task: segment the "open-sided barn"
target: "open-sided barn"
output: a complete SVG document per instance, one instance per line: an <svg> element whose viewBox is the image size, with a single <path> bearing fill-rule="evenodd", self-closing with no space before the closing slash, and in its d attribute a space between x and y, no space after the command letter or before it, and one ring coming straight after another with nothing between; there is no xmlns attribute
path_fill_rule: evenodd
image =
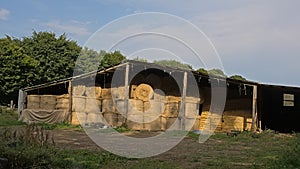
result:
<svg viewBox="0 0 300 169"><path fill-rule="evenodd" d="M20 119L27 122L45 122L52 123L68 121L74 124L89 125L105 125L114 127L124 125L134 130L165 130L169 129L228 131L236 130L240 131L247 130L272 129L280 131L296 131L300 129L296 119L299 117L298 111L300 104L297 100L300 93L300 88L266 85L253 82L235 80L217 76L212 76L186 70L160 66L156 64L133 61L126 61L122 64L103 70L89 73L45 84L25 88L20 90L19 99L19 107Z"/></svg>

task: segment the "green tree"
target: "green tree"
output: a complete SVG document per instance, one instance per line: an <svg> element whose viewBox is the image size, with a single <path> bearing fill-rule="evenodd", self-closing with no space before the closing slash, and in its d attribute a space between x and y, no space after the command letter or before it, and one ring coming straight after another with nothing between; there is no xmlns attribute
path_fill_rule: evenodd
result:
<svg viewBox="0 0 300 169"><path fill-rule="evenodd" d="M75 41L68 40L65 34L63 34L57 37L54 33L46 32L36 32L34 31L31 37L27 37L23 38L22 43L23 48L26 55L30 56L38 61L38 65L35 70L36 78L34 81L35 84L47 82L64 78L72 76L75 62L81 51L81 47L77 45Z"/></svg>
<svg viewBox="0 0 300 169"><path fill-rule="evenodd" d="M126 59L126 57L119 52L121 51L115 51L112 53L105 53L105 54L102 59L101 62L100 66L98 67L101 69L108 68L112 66L114 66L121 63L122 61Z"/></svg>
<svg viewBox="0 0 300 169"><path fill-rule="evenodd" d="M208 75L208 71L207 70L203 68L200 68L196 71L203 74Z"/></svg>
<svg viewBox="0 0 300 169"><path fill-rule="evenodd" d="M31 84L32 81L36 75L32 70L35 69L38 64L38 61L28 55L24 54L24 51L22 47L20 47L20 40L13 39L8 36L5 38L0 39L0 78L0 103L7 103L11 100L17 101L18 90L21 88Z"/></svg>
<svg viewBox="0 0 300 169"><path fill-rule="evenodd" d="M191 70L192 68L192 66L188 64L185 64L175 60L161 60L157 61L155 59L153 63L163 66L169 66L167 67L177 68Z"/></svg>
<svg viewBox="0 0 300 169"><path fill-rule="evenodd" d="M86 47L84 47L80 53L80 54L77 60L76 61L76 66L74 71L76 71L76 74L80 74L94 71L99 69L99 65L101 62L101 61L106 53L107 52L103 51L98 52L91 49L89 49Z"/></svg>
<svg viewBox="0 0 300 169"><path fill-rule="evenodd" d="M228 78L236 80L246 81L247 79L240 75L233 75Z"/></svg>

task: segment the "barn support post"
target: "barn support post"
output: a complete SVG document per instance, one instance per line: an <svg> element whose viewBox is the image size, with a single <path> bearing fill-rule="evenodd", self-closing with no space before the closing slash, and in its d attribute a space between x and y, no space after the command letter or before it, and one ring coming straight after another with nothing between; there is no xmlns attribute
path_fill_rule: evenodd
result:
<svg viewBox="0 0 300 169"><path fill-rule="evenodd" d="M69 91L69 111L68 113L69 115L68 114L70 122L72 125L72 117L73 119L72 114L72 99L73 95L72 86L72 80L69 80L68 93Z"/></svg>
<svg viewBox="0 0 300 169"><path fill-rule="evenodd" d="M129 65L127 62L125 70L125 83L124 87L125 85L124 100L124 119L123 124L125 125L127 121L128 109L129 93L129 81L128 83L129 79Z"/></svg>
<svg viewBox="0 0 300 169"><path fill-rule="evenodd" d="M182 96L181 109L182 113L181 111L181 124L182 130L185 130L186 128L185 123L186 119L185 115L186 117L186 107L185 109L186 105L185 107L186 100L187 86L187 72L184 72L183 83Z"/></svg>
<svg viewBox="0 0 300 169"><path fill-rule="evenodd" d="M255 131L256 129L257 113L257 86L255 85L253 85L253 89L252 104L252 120L251 131Z"/></svg>

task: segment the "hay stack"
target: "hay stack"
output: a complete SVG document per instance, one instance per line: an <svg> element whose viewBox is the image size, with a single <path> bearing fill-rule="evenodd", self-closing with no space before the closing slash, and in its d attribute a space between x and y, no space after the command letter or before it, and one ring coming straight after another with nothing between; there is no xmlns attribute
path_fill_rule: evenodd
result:
<svg viewBox="0 0 300 169"><path fill-rule="evenodd" d="M76 96L75 98L75 95L72 99L72 111L79 112L84 112L85 110L86 101L86 97L80 96Z"/></svg>
<svg viewBox="0 0 300 169"><path fill-rule="evenodd" d="M190 103L186 102L185 105L185 116L190 118L194 118L198 116L199 112L199 105L196 103Z"/></svg>
<svg viewBox="0 0 300 169"><path fill-rule="evenodd" d="M229 131L234 130L243 131L244 127L244 117L238 116L224 116L223 120L224 120L222 127L223 130L226 131L231 132Z"/></svg>
<svg viewBox="0 0 300 169"><path fill-rule="evenodd" d="M139 100L131 99L129 99L128 106L128 114L140 114L144 112L144 105L143 101Z"/></svg>
<svg viewBox="0 0 300 169"><path fill-rule="evenodd" d="M126 98L125 97L125 87L118 87L116 88L111 88L112 91L111 92L113 98L118 100Z"/></svg>
<svg viewBox="0 0 300 169"><path fill-rule="evenodd" d="M131 85L130 90L130 98L132 99L136 99L136 96L135 91L137 87L137 85Z"/></svg>
<svg viewBox="0 0 300 169"><path fill-rule="evenodd" d="M147 84L140 84L135 90L135 95L137 99L144 101L149 101L150 99L151 97L152 99L153 94L153 90L151 86Z"/></svg>
<svg viewBox="0 0 300 169"><path fill-rule="evenodd" d="M101 87L99 86L89 86L91 87L86 87L85 89L85 93L87 97L88 97L95 98L93 97L97 98L100 98L101 96Z"/></svg>
<svg viewBox="0 0 300 169"><path fill-rule="evenodd" d="M151 100L148 102L144 102L144 113L147 115L158 116L162 114L164 112L165 108L165 104L161 102L155 100Z"/></svg>
<svg viewBox="0 0 300 169"><path fill-rule="evenodd" d="M54 95L41 95L40 98L40 107L41 109L50 110L54 110L56 106L56 96Z"/></svg>
<svg viewBox="0 0 300 169"><path fill-rule="evenodd" d="M85 112L92 113L99 113L100 111L101 106L101 102L100 98L94 97L86 97L85 108Z"/></svg>
<svg viewBox="0 0 300 169"><path fill-rule="evenodd" d="M203 111L200 118L199 130L220 131L221 131L222 127L222 119L221 115L216 114L212 113L211 113L208 111Z"/></svg>
<svg viewBox="0 0 300 169"><path fill-rule="evenodd" d="M161 119L161 117L159 116L145 115L144 118L143 130L154 131L158 131L162 130Z"/></svg>
<svg viewBox="0 0 300 169"><path fill-rule="evenodd" d="M73 89L73 94L72 92L73 96L77 97L78 96L83 96L84 92L85 94L85 88L87 88L83 85L77 85L79 86L74 86Z"/></svg>
<svg viewBox="0 0 300 169"><path fill-rule="evenodd" d="M27 109L39 109L40 107L40 96L38 95L28 95L27 98Z"/></svg>
<svg viewBox="0 0 300 169"><path fill-rule="evenodd" d="M104 113L103 114L104 120L106 121L107 125L112 126L117 126L118 122L118 115L119 114L110 112L106 112Z"/></svg>
<svg viewBox="0 0 300 169"><path fill-rule="evenodd" d="M55 109L62 110L69 110L69 95L67 94L62 95L56 96L56 101L57 99Z"/></svg>

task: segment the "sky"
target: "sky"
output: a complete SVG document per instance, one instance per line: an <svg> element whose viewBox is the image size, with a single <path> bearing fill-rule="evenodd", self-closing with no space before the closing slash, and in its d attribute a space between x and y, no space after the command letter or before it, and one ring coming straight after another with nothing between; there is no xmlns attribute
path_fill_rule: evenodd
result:
<svg viewBox="0 0 300 169"><path fill-rule="evenodd" d="M187 1L181 0L124 0L120 1L114 0L75 0L71 1L53 0L49 1L43 0L19 0L11 1L5 0L0 2L0 37L7 35L19 38L31 35L33 31L48 31L56 33L58 35L65 33L69 39L77 41L80 46L86 45L91 38L98 31L106 25L115 21L121 17L149 12L164 13L173 16L177 16L185 20L180 23L168 21L167 19L164 25L160 24L160 30L171 33L179 30L190 43L194 43L194 47L200 46L204 49L205 44L200 43L196 46L194 41L198 35L194 32L189 30L187 22L195 26L204 33L217 51L225 74L229 75L239 74L250 80L262 83L295 86L300 86L300 42L299 44L300 36L300 1L294 0L288 0L284 1L278 0L251 0L246 1L234 0L221 1L213 0L208 1L194 0ZM137 19L118 27L120 31L138 31L149 30L142 26L133 26L138 23L148 26L156 21L147 22ZM199 64L183 55L181 60L191 64L195 69L202 66ZM159 49L154 46L151 54L157 55L168 52L168 46L163 46L167 49ZM138 52L141 54L146 51L138 47L135 52L133 49L124 52L127 56ZM163 18L157 18L157 22L162 23L164 22ZM175 50L168 53L172 55L179 53ZM144 47L151 44L143 43ZM167 44L162 39L161 43ZM108 30L104 36L109 34ZM123 45L124 50L127 45Z"/></svg>

